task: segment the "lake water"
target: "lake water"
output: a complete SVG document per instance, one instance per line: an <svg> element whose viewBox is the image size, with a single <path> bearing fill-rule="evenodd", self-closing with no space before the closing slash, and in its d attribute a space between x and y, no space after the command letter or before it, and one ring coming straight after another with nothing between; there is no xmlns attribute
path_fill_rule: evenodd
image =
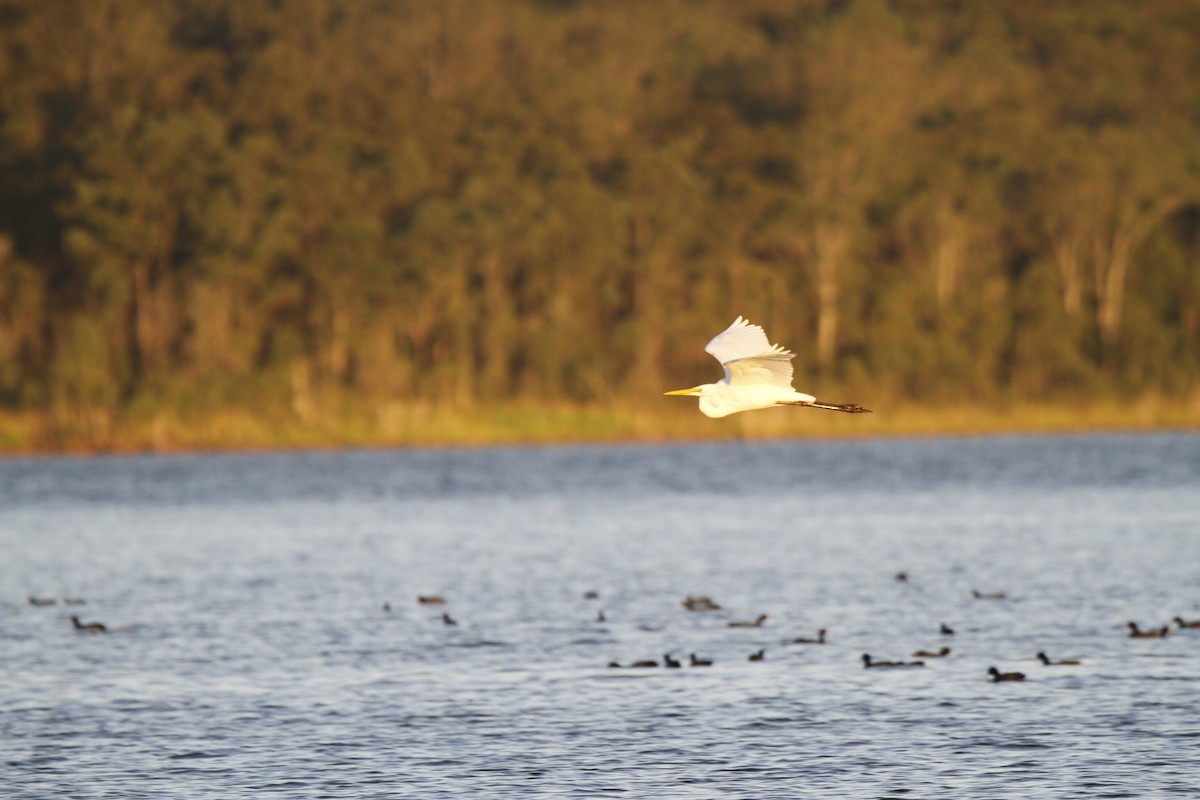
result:
<svg viewBox="0 0 1200 800"><path fill-rule="evenodd" d="M6 798L410 797L415 798L860 798L1197 797L1200 787L1200 630L1174 630L1165 640L1132 640L1123 626L1200 618L1200 435L1174 434L272 454L0 459L0 795ZM953 652L918 669L863 669L860 654L897 659L944 646ZM608 668L666 653L685 661L682 669ZM72 613L122 630L102 635L73 630ZM686 595L711 597L722 609L690 613L680 603ZM991 683L987 668L1026 672L1023 683ZM1033 658L1039 650L1082 665L1045 667ZM827 627L826 645L792 644ZM708 668L686 666L689 652L716 662ZM418 605L417 595L443 595L443 606ZM1004 600L974 599L971 590L1007 593ZM762 628L730 628L765 612ZM30 595L58 598L54 606L34 607Z"/></svg>

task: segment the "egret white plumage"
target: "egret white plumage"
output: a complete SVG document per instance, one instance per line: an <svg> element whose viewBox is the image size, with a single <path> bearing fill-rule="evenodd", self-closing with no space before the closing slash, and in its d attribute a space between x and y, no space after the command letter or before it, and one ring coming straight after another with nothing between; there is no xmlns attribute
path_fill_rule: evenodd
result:
<svg viewBox="0 0 1200 800"><path fill-rule="evenodd" d="M794 354L778 345L770 344L763 328L739 316L729 327L708 342L704 350L714 356L725 370L725 379L688 389L665 392L666 396L698 396L700 412L711 418L720 418L739 412L781 406L801 406L853 413L869 413L870 409L854 404L837 404L818 401L814 396L796 391L792 386Z"/></svg>

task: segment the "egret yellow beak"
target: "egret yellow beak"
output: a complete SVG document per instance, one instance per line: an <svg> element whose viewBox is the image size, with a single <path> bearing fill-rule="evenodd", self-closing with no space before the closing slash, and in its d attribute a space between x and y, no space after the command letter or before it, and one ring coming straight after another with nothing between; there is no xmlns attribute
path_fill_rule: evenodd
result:
<svg viewBox="0 0 1200 800"><path fill-rule="evenodd" d="M664 396L695 396L700 394L699 386L694 388L670 391L664 393Z"/></svg>

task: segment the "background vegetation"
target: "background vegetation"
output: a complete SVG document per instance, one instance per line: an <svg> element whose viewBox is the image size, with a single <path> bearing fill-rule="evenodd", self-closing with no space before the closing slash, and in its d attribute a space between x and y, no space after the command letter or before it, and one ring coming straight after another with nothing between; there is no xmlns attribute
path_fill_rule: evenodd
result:
<svg viewBox="0 0 1200 800"><path fill-rule="evenodd" d="M825 398L879 407L1012 408L1137 407L1174 408L1173 423L1200 419L1200 2L1103 0L596 0L372 0L162 0L0 0L0 447L50 447L487 438L501 431L588 436L654 435L664 414L699 416L661 391L711 380L716 366L701 349L710 336L744 313L797 352L798 386Z"/></svg>

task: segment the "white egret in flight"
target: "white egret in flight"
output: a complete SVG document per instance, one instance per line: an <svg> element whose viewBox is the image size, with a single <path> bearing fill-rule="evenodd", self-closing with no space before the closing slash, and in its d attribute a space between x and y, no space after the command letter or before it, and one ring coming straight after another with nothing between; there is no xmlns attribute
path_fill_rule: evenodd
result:
<svg viewBox="0 0 1200 800"><path fill-rule="evenodd" d="M871 411L856 404L837 404L821 402L811 395L796 391L792 386L794 354L778 345L771 345L762 328L739 316L727 329L713 338L705 347L705 351L714 356L725 369L725 377L721 381L688 389L665 392L669 396L698 396L700 412L711 418L720 418L734 413L777 406L801 406L853 413L867 413Z"/></svg>

